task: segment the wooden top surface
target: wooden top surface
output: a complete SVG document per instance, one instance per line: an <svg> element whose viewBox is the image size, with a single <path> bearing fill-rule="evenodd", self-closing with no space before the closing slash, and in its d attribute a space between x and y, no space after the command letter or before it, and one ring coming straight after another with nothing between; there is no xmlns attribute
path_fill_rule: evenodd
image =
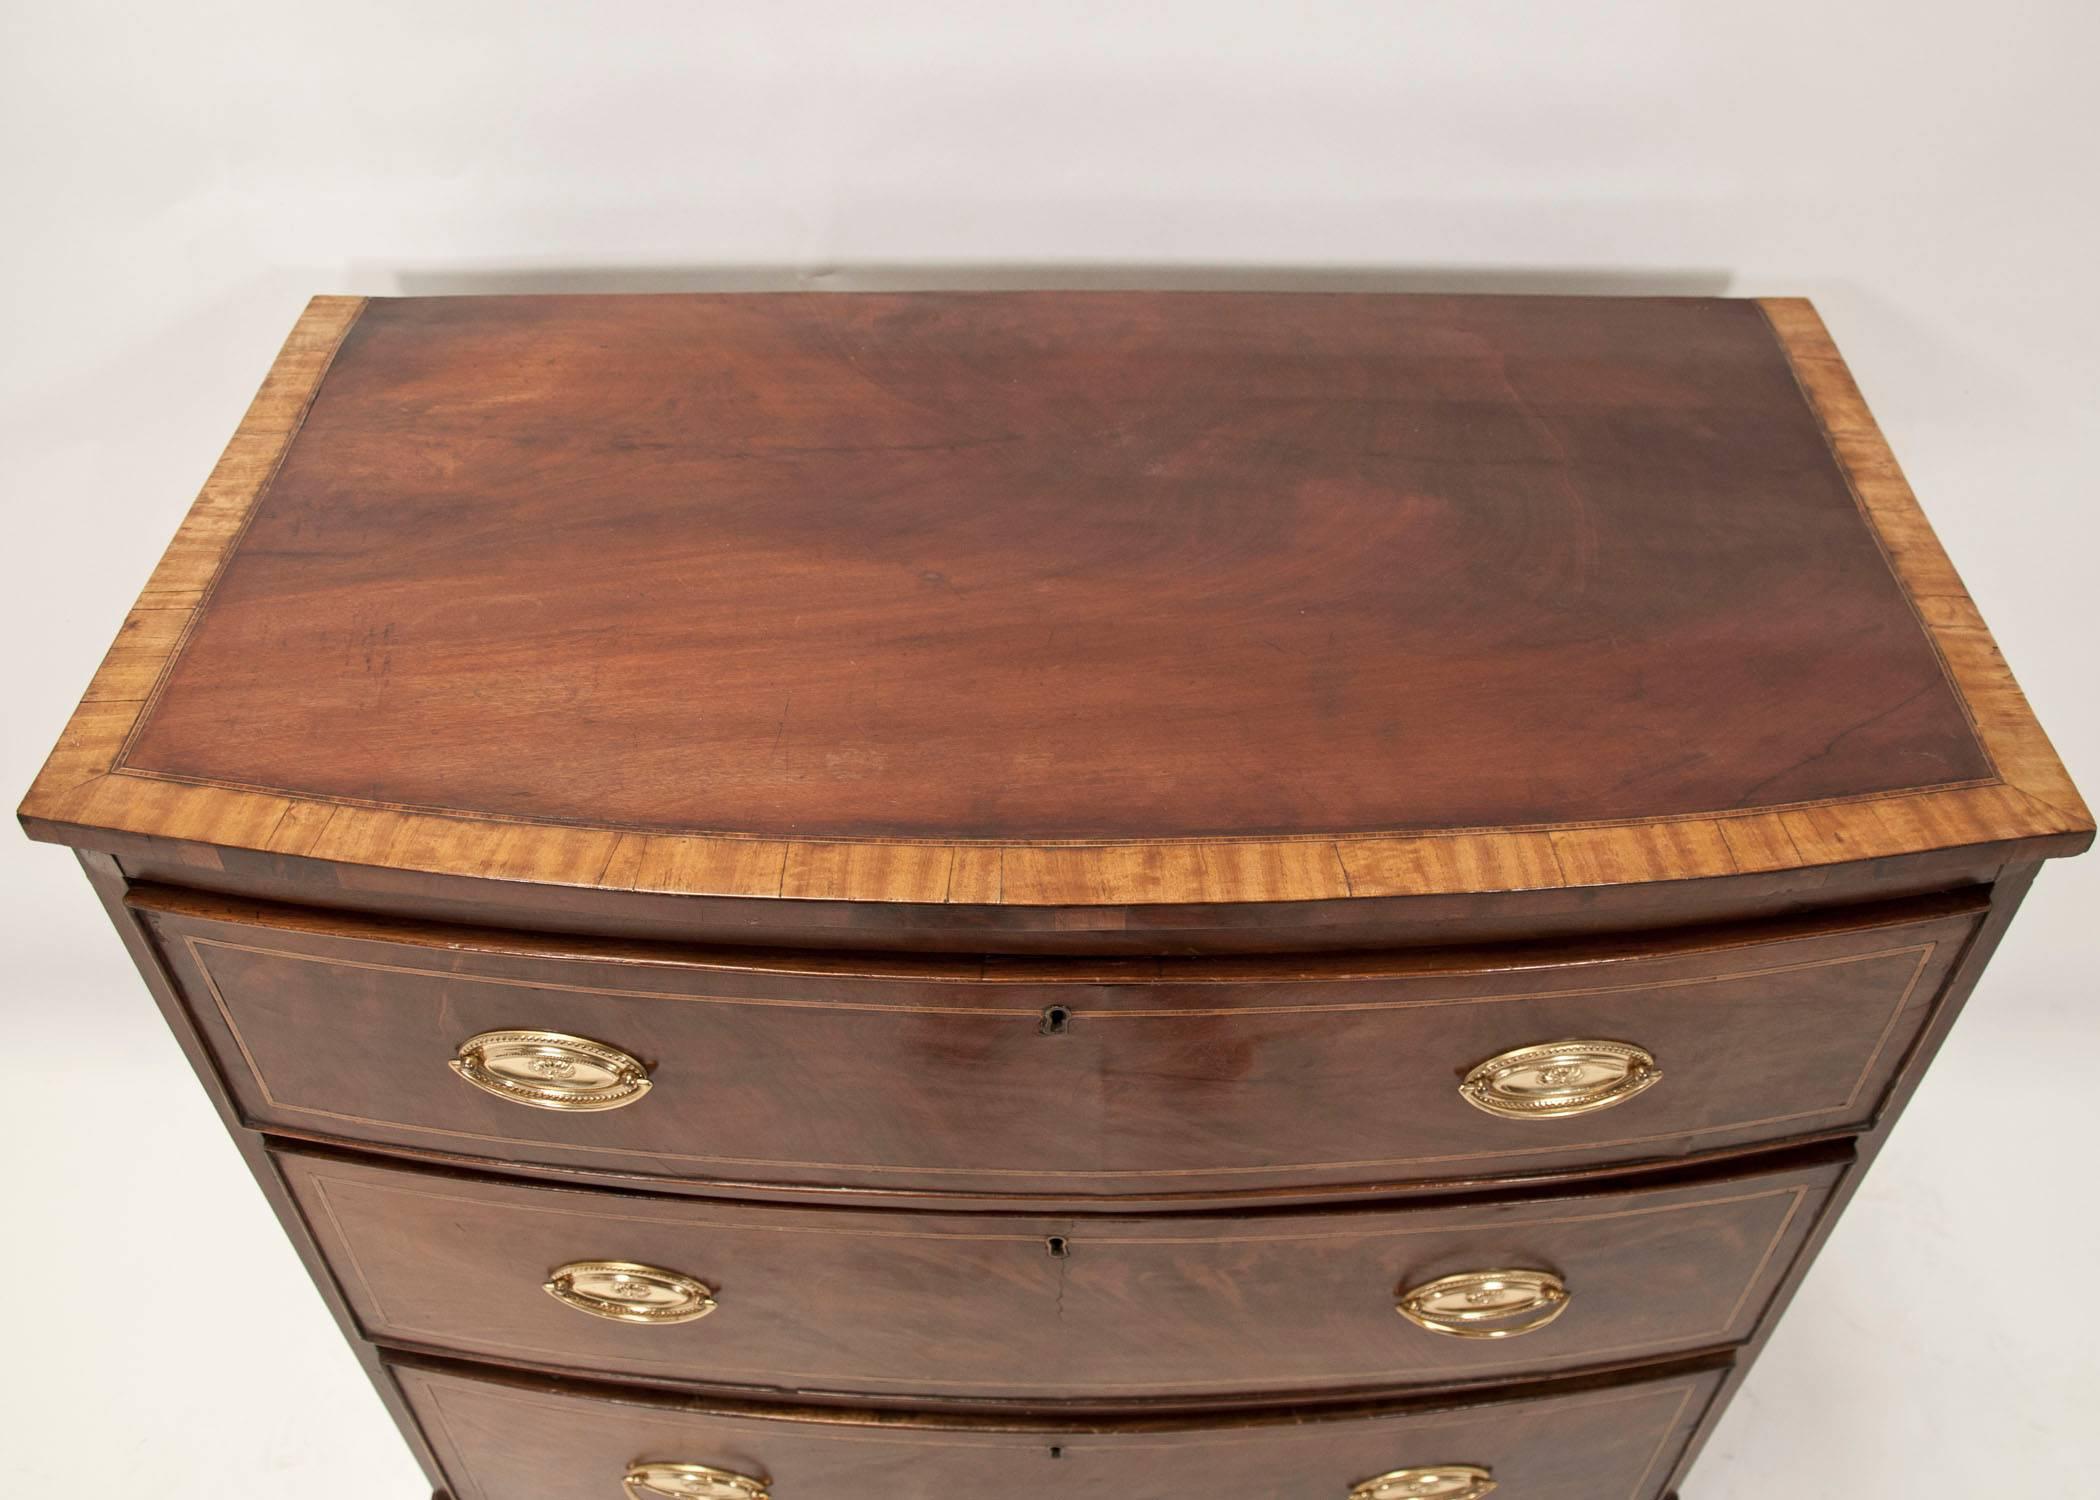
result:
<svg viewBox="0 0 2100 1500"><path fill-rule="evenodd" d="M1804 302L1224 294L909 295L316 299L22 810L33 832L84 843L98 830L457 874L703 894L1062 905L1298 900L1695 878L2089 831L2091 821L1999 660L1812 311Z"/></svg>

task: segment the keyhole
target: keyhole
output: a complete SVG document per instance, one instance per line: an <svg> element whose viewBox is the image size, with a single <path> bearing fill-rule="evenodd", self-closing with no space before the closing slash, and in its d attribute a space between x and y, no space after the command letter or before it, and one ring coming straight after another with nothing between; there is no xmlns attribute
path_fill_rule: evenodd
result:
<svg viewBox="0 0 2100 1500"><path fill-rule="evenodd" d="M1047 1238L1046 1245L1049 1255L1053 1258L1067 1258L1070 1253L1067 1237L1054 1235Z"/></svg>
<svg viewBox="0 0 2100 1500"><path fill-rule="evenodd" d="M1067 1033L1072 1014L1068 1007L1061 1005L1051 1005L1043 1011L1040 1033L1047 1036L1063 1035Z"/></svg>

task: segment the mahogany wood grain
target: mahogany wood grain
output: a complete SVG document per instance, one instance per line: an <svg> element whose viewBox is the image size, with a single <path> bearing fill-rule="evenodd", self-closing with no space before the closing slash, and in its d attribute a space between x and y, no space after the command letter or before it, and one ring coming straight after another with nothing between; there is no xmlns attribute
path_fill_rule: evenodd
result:
<svg viewBox="0 0 2100 1500"><path fill-rule="evenodd" d="M856 860L883 859L898 899L945 899L955 860L831 840L1167 840L1585 823L1785 806L1991 780L1993 769L1856 507L1759 309L1749 302L1300 297L785 296L374 300L348 332L297 437L123 760L136 773L403 809L659 833L744 834L748 878L850 885ZM620 884L649 870L645 840L612 847L600 878ZM1267 857L1325 879L1331 844L1275 844ZM1066 861L1049 848L999 862L1055 882ZM1557 864L1554 837L1537 834L1526 885Z"/></svg>
<svg viewBox="0 0 2100 1500"><path fill-rule="evenodd" d="M891 906L1111 910L1603 887L1776 872L2024 840L2085 843L2092 823L1995 652L1806 304L1644 300L1049 294L317 301L22 812L33 833L89 844L115 835L487 879L650 893Z"/></svg>
<svg viewBox="0 0 2100 1500"><path fill-rule="evenodd" d="M1253 1500L1345 1500L1354 1483L1398 1468L1471 1463L1490 1468L1501 1492L1534 1500L1651 1500L1720 1377L1700 1369L1614 1385L1531 1388L1504 1398L1288 1413L1202 1425L1161 1421L1119 1424L822 1414L653 1397L585 1385L486 1376L432 1362L401 1361L392 1373L435 1439L459 1500L611 1500L631 1463L697 1462L769 1479L774 1500L954 1500L958 1496L997 1496L1004 1500L1170 1500L1227 1495Z"/></svg>
<svg viewBox="0 0 2100 1500"><path fill-rule="evenodd" d="M1869 1121L1983 906L1974 894L1873 909L1856 916L1605 943L1286 960L1012 960L971 964L872 956L776 955L527 938L498 931L364 921L152 891L135 893L250 1124L486 1159L709 1182L999 1196L1053 1204L1163 1194L1225 1198L1266 1189L1412 1184L1660 1160L1859 1127ZM490 1097L444 1067L470 1035L515 1027L554 1030L618 1046L645 1063L654 1087L639 1103L596 1114L553 1113ZM1472 1065L1512 1048L1575 1037L1630 1041L1656 1054L1664 1081L1627 1103L1588 1116L1513 1122L1473 1108L1456 1087Z"/></svg>
<svg viewBox="0 0 2100 1500"><path fill-rule="evenodd" d="M286 1153L277 1159L367 1336L385 1344L631 1380L811 1393L987 1401L1175 1401L1430 1388L1655 1359L1743 1342L1805 1237L1847 1157L1676 1184L1388 1209L1289 1212L1262 1216L1024 1217L749 1207L531 1186ZM1419 1329L1394 1310L1399 1293L1447 1275L1500 1268L1537 1269L1560 1275L1572 1293L1566 1312L1543 1329L1495 1341L1459 1338ZM542 1289L557 1266L591 1260L633 1261L690 1275L714 1289L720 1309L696 1321L654 1328L612 1322L566 1308Z"/></svg>
<svg viewBox="0 0 2100 1500"><path fill-rule="evenodd" d="M30 834L76 846L134 961L442 1500L587 1500L639 1456L757 1465L797 1495L1326 1495L1395 1465L1488 1458L1511 1496L1642 1500L1674 1492L1975 985L2039 861L2089 846L2093 826L1816 316L1804 301L1051 295L313 302L20 808ZM1548 1030L1614 1032L1663 1056L1661 1087L1552 1136L1466 1112L1453 1087L1468 1063ZM556 1023L633 1047L660 1080L645 1107L565 1122L469 1095L442 1063L474 1028ZM1390 1308L1399 1285L1492 1251L1568 1272L1576 1310L1530 1339L1466 1347L1409 1328ZM561 1309L537 1289L568 1228L720 1281L722 1309L679 1329L614 1329Z"/></svg>

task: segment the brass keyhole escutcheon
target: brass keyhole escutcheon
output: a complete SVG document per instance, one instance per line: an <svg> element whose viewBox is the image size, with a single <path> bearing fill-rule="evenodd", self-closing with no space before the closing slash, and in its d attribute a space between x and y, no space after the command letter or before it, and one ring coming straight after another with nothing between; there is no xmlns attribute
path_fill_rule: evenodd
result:
<svg viewBox="0 0 2100 1500"><path fill-rule="evenodd" d="M1609 1040L1575 1039L1523 1046L1494 1056L1469 1070L1458 1090L1467 1103L1489 1114L1512 1119L1552 1119L1601 1111L1626 1102L1658 1083L1663 1075L1652 1053L1634 1044Z"/></svg>
<svg viewBox="0 0 2100 1500"><path fill-rule="evenodd" d="M1425 1330L1452 1337L1491 1340L1520 1336L1547 1327L1567 1309L1572 1295L1563 1280L1552 1272L1528 1269L1491 1269L1446 1276L1403 1291L1395 1306L1401 1315Z"/></svg>
<svg viewBox="0 0 2100 1500"><path fill-rule="evenodd" d="M586 1112L620 1108L642 1099L652 1086L644 1066L633 1056L608 1044L568 1034L534 1030L501 1030L481 1033L462 1042L448 1067L468 1083L507 1102L548 1110Z"/></svg>

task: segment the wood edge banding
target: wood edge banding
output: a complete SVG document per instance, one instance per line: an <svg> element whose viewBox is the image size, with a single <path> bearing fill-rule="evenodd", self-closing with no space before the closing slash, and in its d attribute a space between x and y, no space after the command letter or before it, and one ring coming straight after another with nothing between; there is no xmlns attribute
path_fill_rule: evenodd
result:
<svg viewBox="0 0 2100 1500"><path fill-rule="evenodd" d="M660 834L368 806L245 788L184 783L125 770L122 753L284 455L365 298L315 297L305 311L18 812L33 837L92 846L97 830L158 838L209 849L229 848L447 876L665 895L929 905L1077 907L1206 906L1532 891L1725 877L2092 832L2092 820L1917 504L1821 320L1805 299L1759 300L1866 516L1940 654L2002 781L1833 803L1604 824L1232 840L991 843L753 838L712 833Z"/></svg>
<svg viewBox="0 0 2100 1500"><path fill-rule="evenodd" d="M1923 511L1853 377L1812 303L1804 298L1766 298L1759 303L1787 355L1802 390L1823 427L1834 455L1927 633L1937 647L1980 741L2006 787L2030 804L2023 810L2041 833L2091 834L2093 819L1999 651L1997 645Z"/></svg>
<svg viewBox="0 0 2100 1500"><path fill-rule="evenodd" d="M17 813L25 824L51 823L114 829L175 838L232 833L248 837L203 839L247 848L259 820L275 825L295 799L270 796L274 814L255 804L236 808L181 787L121 773L124 750L207 601L211 588L297 433L338 348L368 302L363 297L316 296L307 303L227 445L143 589Z"/></svg>

